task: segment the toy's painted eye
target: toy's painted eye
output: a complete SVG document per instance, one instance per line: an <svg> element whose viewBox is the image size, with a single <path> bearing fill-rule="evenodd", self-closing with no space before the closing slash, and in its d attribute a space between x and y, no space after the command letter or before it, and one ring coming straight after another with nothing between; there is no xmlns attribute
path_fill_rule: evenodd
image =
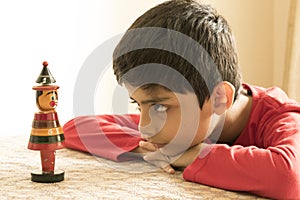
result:
<svg viewBox="0 0 300 200"><path fill-rule="evenodd" d="M55 99L55 97L53 96L51 96L51 100L54 101Z"/></svg>
<svg viewBox="0 0 300 200"><path fill-rule="evenodd" d="M165 106L160 104L154 104L153 106L155 111L159 112L163 112L167 111L168 107Z"/></svg>

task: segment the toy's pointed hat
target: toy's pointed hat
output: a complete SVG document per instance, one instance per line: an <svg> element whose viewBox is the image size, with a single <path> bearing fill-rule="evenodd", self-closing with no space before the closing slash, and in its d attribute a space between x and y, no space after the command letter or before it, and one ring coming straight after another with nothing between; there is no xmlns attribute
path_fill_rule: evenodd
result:
<svg viewBox="0 0 300 200"><path fill-rule="evenodd" d="M39 76L36 81L36 83L38 83L44 85L49 85L56 82L56 81L52 75L48 67L46 66L48 66L48 62L44 61L43 64L43 68Z"/></svg>

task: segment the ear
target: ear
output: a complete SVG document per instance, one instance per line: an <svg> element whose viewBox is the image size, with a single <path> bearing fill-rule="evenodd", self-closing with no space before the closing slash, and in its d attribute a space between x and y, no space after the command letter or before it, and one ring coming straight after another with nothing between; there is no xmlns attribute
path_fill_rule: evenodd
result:
<svg viewBox="0 0 300 200"><path fill-rule="evenodd" d="M222 114L232 106L234 98L235 90L234 86L230 83L226 81L224 81L220 83L214 88L213 93L211 97L213 106L213 110L217 115L221 115Z"/></svg>

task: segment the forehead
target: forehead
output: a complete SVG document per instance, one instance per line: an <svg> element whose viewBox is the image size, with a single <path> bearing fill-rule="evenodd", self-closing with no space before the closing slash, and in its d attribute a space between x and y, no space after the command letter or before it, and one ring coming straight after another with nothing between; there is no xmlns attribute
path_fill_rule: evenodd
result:
<svg viewBox="0 0 300 200"><path fill-rule="evenodd" d="M157 96L159 94L166 94L171 95L175 93L171 90L165 87L158 85L144 85L146 86L142 86L141 89L143 92L149 95L153 95Z"/></svg>
<svg viewBox="0 0 300 200"><path fill-rule="evenodd" d="M164 87L160 86L156 87L147 87L145 88L141 87L134 90L130 95L130 97L137 101L144 102L150 102L155 101L159 102L162 101L166 101L176 103L176 102L182 104L188 105L192 105L197 104L197 99L195 94L190 92L182 93L180 93L174 92Z"/></svg>
<svg viewBox="0 0 300 200"><path fill-rule="evenodd" d="M167 96L172 97L170 96L175 96L175 93L168 89L162 86L156 85L146 85L139 87L135 87L129 86L127 83L126 87L129 92L130 96L141 96L154 97L163 96Z"/></svg>

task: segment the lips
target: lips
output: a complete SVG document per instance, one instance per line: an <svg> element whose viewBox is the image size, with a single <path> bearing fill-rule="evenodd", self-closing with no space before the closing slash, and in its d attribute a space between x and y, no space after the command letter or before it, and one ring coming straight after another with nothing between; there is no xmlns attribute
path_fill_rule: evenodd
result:
<svg viewBox="0 0 300 200"><path fill-rule="evenodd" d="M48 104L52 107L56 107L57 106L57 102L56 101L52 101Z"/></svg>

